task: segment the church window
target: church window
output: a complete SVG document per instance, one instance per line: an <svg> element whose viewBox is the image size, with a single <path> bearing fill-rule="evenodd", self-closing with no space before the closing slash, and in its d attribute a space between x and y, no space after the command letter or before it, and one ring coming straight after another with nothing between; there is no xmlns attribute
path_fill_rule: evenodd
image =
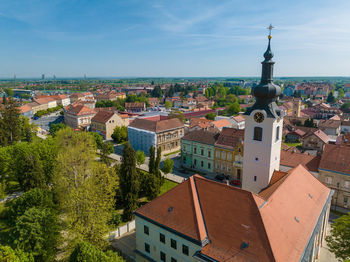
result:
<svg viewBox="0 0 350 262"><path fill-rule="evenodd" d="M262 141L262 135L263 129L260 127L254 127L254 135L253 139L257 141Z"/></svg>
<svg viewBox="0 0 350 262"><path fill-rule="evenodd" d="M204 156L204 149L201 149L201 155Z"/></svg>
<svg viewBox="0 0 350 262"><path fill-rule="evenodd" d="M280 133L280 126L277 126L276 131L276 141L279 141Z"/></svg>
<svg viewBox="0 0 350 262"><path fill-rule="evenodd" d="M254 176L254 181L257 181L257 176Z"/></svg>
<svg viewBox="0 0 350 262"><path fill-rule="evenodd" d="M208 150L208 157L211 157L211 152L212 151Z"/></svg>
<svg viewBox="0 0 350 262"><path fill-rule="evenodd" d="M197 148L195 146L194 148L194 154L198 153L197 152Z"/></svg>

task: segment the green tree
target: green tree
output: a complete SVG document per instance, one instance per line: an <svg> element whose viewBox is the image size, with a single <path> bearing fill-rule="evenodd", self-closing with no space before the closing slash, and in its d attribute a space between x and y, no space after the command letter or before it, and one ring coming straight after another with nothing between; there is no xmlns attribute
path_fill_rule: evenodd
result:
<svg viewBox="0 0 350 262"><path fill-rule="evenodd" d="M3 198L5 194L6 187L6 183L8 182L10 176L11 156L10 147L0 147L0 198Z"/></svg>
<svg viewBox="0 0 350 262"><path fill-rule="evenodd" d="M238 102L236 102L232 104L227 107L226 108L227 115L230 116L234 115L240 112L240 106Z"/></svg>
<svg viewBox="0 0 350 262"><path fill-rule="evenodd" d="M168 158L164 160L162 171L166 174L171 173L173 168L174 164L173 160L169 158Z"/></svg>
<svg viewBox="0 0 350 262"><path fill-rule="evenodd" d="M334 103L336 99L335 98L333 94L333 91L331 91L328 96L327 99L327 103Z"/></svg>
<svg viewBox="0 0 350 262"><path fill-rule="evenodd" d="M114 148L112 144L107 142L103 142L101 146L100 153L101 151L101 161L104 163L108 166L110 166L111 162L111 158L110 160L109 155L113 153L114 152Z"/></svg>
<svg viewBox="0 0 350 262"><path fill-rule="evenodd" d="M21 137L20 139L21 141L32 142L34 135L35 135L36 129L34 125L30 123L28 118L23 116L20 116L19 119L21 131Z"/></svg>
<svg viewBox="0 0 350 262"><path fill-rule="evenodd" d="M39 158L38 153L33 151L31 145L27 143L17 143L13 148L13 158L15 163L12 167L13 173L15 178L18 182L22 190L26 191L32 188L38 187L42 188L46 186L47 182L45 178L44 167L43 169L42 163Z"/></svg>
<svg viewBox="0 0 350 262"><path fill-rule="evenodd" d="M15 250L13 249L9 246L4 246L0 245L0 261L3 262L34 262L34 259L32 255L24 252L21 250L17 249Z"/></svg>
<svg viewBox="0 0 350 262"><path fill-rule="evenodd" d="M155 163L155 147L152 145L151 144L149 155L149 173L154 173Z"/></svg>
<svg viewBox="0 0 350 262"><path fill-rule="evenodd" d="M155 86L153 90L151 91L151 95L152 97L156 97L158 98L162 97L162 93L163 93L160 86Z"/></svg>
<svg viewBox="0 0 350 262"><path fill-rule="evenodd" d="M206 119L210 120L214 120L216 116L216 114L214 113L208 113L207 115L206 113L206 117L205 115Z"/></svg>
<svg viewBox="0 0 350 262"><path fill-rule="evenodd" d="M9 88L7 88L4 90L7 96L9 97L13 97L14 96L14 92L13 89Z"/></svg>
<svg viewBox="0 0 350 262"><path fill-rule="evenodd" d="M103 139L101 135L95 132L91 132L90 134L92 135L96 143L96 145L97 149L101 149L102 148L103 140Z"/></svg>
<svg viewBox="0 0 350 262"><path fill-rule="evenodd" d="M338 96L339 98L343 98L345 94L343 89L342 88L338 90Z"/></svg>
<svg viewBox="0 0 350 262"><path fill-rule="evenodd" d="M133 216L133 211L137 208L139 189L140 188L138 174L136 170L136 163L135 152L130 143L126 143L123 151L123 155L122 162L119 174L120 188L122 196L124 210L123 215L125 220L130 220Z"/></svg>
<svg viewBox="0 0 350 262"><path fill-rule="evenodd" d="M153 173L146 173L148 174L144 174L145 178L145 182L144 186L146 195L148 200L150 201L157 197L160 192L160 182L161 184L159 177Z"/></svg>
<svg viewBox="0 0 350 262"><path fill-rule="evenodd" d="M114 201L117 179L116 181L114 170L110 169L104 164L94 161L97 157L96 150L96 144L93 138L89 133L83 132L75 132L71 129L67 128L58 131L56 135L57 146L59 149L57 157L57 162L53 184L59 206L64 213L64 222L67 225L69 248L82 241L87 241L102 248L106 244L105 235L109 230L108 223L111 219L112 212L114 205Z"/></svg>
<svg viewBox="0 0 350 262"><path fill-rule="evenodd" d="M165 101L165 108L168 109L172 108L172 103L169 101Z"/></svg>
<svg viewBox="0 0 350 262"><path fill-rule="evenodd" d="M17 217L22 216L25 212L27 210L33 207L41 208L54 209L55 207L52 196L52 194L46 190L36 188L30 190L26 192L18 198L17 198L12 201L11 201L8 213L9 220L13 223L15 223Z"/></svg>
<svg viewBox="0 0 350 262"><path fill-rule="evenodd" d="M9 98L4 101L4 103L0 108L0 145L4 146L9 145L10 145L15 142L20 140L21 136L20 113L19 108L15 101L11 98Z"/></svg>
<svg viewBox="0 0 350 262"><path fill-rule="evenodd" d="M341 109L344 109L342 110L350 108L350 102L348 102L344 103L341 107Z"/></svg>
<svg viewBox="0 0 350 262"><path fill-rule="evenodd" d="M162 152L161 148L159 147L158 146L157 152L157 156L155 162L154 172L152 172L158 176L160 175L159 169L160 169L161 156Z"/></svg>
<svg viewBox="0 0 350 262"><path fill-rule="evenodd" d="M102 262L120 262L124 261L117 253L110 251L109 251L105 253L100 249L87 242L83 242L79 244L78 244L70 256L69 261L70 262L93 262L97 261Z"/></svg>
<svg viewBox="0 0 350 262"><path fill-rule="evenodd" d="M145 163L145 155L144 151L138 150L136 152L136 162L139 167L143 164Z"/></svg>
<svg viewBox="0 0 350 262"><path fill-rule="evenodd" d="M59 228L57 215L54 210L33 207L25 211L23 215L17 218L15 227L13 230L13 234L15 238L14 242L18 249L24 250L26 252L33 254L36 261L53 261L57 250L59 238Z"/></svg>
<svg viewBox="0 0 350 262"><path fill-rule="evenodd" d="M58 123L56 124L51 124L50 126L50 130L49 128L50 135L54 137L57 131L59 130L68 127L63 123Z"/></svg>
<svg viewBox="0 0 350 262"><path fill-rule="evenodd" d="M346 260L350 259L350 212L346 215L344 215L334 220L334 223L331 224L331 228L330 235L326 237L326 240L329 247L330 251L334 253L337 258L342 260Z"/></svg>
<svg viewBox="0 0 350 262"><path fill-rule="evenodd" d="M121 143L127 141L128 133L127 127L125 126L117 126L114 130L113 134L111 136L115 143Z"/></svg>
<svg viewBox="0 0 350 262"><path fill-rule="evenodd" d="M178 110L172 110L168 116L168 119L174 118L178 118L183 124L186 120L186 119L183 112Z"/></svg>
<svg viewBox="0 0 350 262"><path fill-rule="evenodd" d="M311 118L306 120L305 119L304 126L306 127L310 127L315 128L316 126L316 124L315 124L313 119Z"/></svg>

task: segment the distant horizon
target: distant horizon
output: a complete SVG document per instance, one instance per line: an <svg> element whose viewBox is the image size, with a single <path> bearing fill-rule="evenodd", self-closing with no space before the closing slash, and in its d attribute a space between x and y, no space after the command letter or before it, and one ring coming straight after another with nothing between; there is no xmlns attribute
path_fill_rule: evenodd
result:
<svg viewBox="0 0 350 262"><path fill-rule="evenodd" d="M86 76L86 78L82 77L73 77L66 76L68 77L56 77L55 79L52 77L48 77L44 79L40 77L16 77L15 81L28 80L40 80L44 81L67 80L93 80L97 79L104 80L130 79L218 79L222 78L225 79L230 78L235 80L256 79L260 79L261 76L160 76L119 76L89 76L91 77ZM350 78L350 76L274 76L274 79L293 78L325 78L323 79L331 78L329 79L336 78ZM2 81L6 80L14 82L14 77L10 78L11 77L0 77L1 82Z"/></svg>

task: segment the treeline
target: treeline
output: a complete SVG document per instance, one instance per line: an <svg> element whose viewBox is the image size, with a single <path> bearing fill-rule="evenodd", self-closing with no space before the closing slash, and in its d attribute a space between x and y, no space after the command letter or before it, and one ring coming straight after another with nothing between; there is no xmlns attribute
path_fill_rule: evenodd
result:
<svg viewBox="0 0 350 262"><path fill-rule="evenodd" d="M50 114L59 110L63 108L63 106L62 105L58 105L58 106L51 108L49 108L45 110L41 110L37 111L34 115L35 117L39 117Z"/></svg>
<svg viewBox="0 0 350 262"><path fill-rule="evenodd" d="M0 103L0 146L4 146L11 145L16 142L20 141L24 141L31 142L34 136L35 132L35 126L30 124L28 118L20 115L20 111L18 106L12 98L8 98L4 97L3 104Z"/></svg>
<svg viewBox="0 0 350 262"><path fill-rule="evenodd" d="M24 134L17 106L9 100L1 105L0 132L1 137L0 158L0 182L2 194L6 195L15 192L23 192L21 196L4 204L0 204L0 261L54 261L58 260L87 261L123 261L118 254L107 250L109 245L105 235L114 227L113 215L116 205L116 196L119 191L118 183L119 179L116 169L111 167L108 156L113 149L111 145L103 142L102 137L95 133L77 132L62 125L52 127L52 136L44 140L37 138L28 139ZM96 154L99 148L100 155Z"/></svg>

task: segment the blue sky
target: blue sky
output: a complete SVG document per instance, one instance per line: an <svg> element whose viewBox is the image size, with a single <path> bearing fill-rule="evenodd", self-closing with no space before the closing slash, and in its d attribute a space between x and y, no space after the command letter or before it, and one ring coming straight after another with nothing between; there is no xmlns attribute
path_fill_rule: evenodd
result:
<svg viewBox="0 0 350 262"><path fill-rule="evenodd" d="M275 76L350 76L350 0L329 1L321 0L234 0L230 1L224 0L209 1L205 0L85 0L42 0L0 0L0 77L39 77L43 73L51 77L54 73L57 77L102 76L246 76L260 76L262 56L267 44L267 27L271 22L275 27L272 40L272 48L275 54Z"/></svg>

